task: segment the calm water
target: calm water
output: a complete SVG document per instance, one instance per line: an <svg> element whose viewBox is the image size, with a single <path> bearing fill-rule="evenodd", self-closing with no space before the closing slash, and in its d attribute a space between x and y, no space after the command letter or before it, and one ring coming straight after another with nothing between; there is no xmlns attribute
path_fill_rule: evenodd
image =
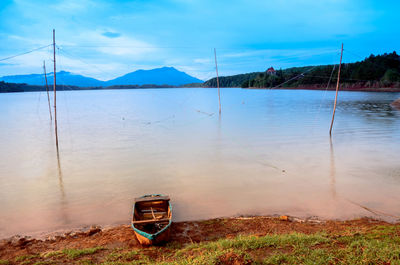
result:
<svg viewBox="0 0 400 265"><path fill-rule="evenodd" d="M58 107L60 150L60 167L58 167L53 128L49 120L46 93L24 93L0 94L0 238L16 234L33 234L94 224L100 225L129 223L133 198L148 193L162 193L171 195L174 209L174 221L238 215L261 215L286 214L304 217L315 215L325 218L350 218L375 215L358 205L364 206L380 213L380 218L395 219L388 216L400 216L400 112L391 108L389 103L400 97L399 93L340 92L332 142L328 134L334 98L334 92L279 90L222 89L222 115L219 119L216 89L162 89L58 92Z"/></svg>

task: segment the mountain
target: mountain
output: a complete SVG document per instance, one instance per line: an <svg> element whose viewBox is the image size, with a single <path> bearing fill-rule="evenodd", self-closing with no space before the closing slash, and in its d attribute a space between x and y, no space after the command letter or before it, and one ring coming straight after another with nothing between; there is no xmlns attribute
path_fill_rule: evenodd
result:
<svg viewBox="0 0 400 265"><path fill-rule="evenodd" d="M58 85L65 85L87 87L100 86L104 85L102 81L92 78L79 75L64 71L59 71L56 76L57 80L56 81ZM6 76L0 77L0 81L3 81L11 83L25 83L29 85L44 85L45 83L44 74L32 74L28 75L20 75ZM51 85L53 84L53 73L49 73L47 76L48 84Z"/></svg>
<svg viewBox="0 0 400 265"><path fill-rule="evenodd" d="M102 81L92 78L64 71L57 72L56 76L58 85L66 85L84 87L112 86L119 85L145 85L149 84L158 85L168 85L177 86L192 83L203 83L203 81L193 77L172 67L164 67L150 70L138 70L108 81ZM45 81L44 74L31 74L29 75L17 75L0 77L0 81L4 81L10 83L25 83L29 85L44 85ZM48 84L53 85L53 73L49 73L47 76Z"/></svg>
<svg viewBox="0 0 400 265"><path fill-rule="evenodd" d="M130 85L135 84L139 85L148 84L162 85L164 84L177 86L192 83L202 83L203 81L189 75L183 72L179 71L173 67L163 67L150 70L138 70L112 80L107 81L106 84L107 86L114 85Z"/></svg>

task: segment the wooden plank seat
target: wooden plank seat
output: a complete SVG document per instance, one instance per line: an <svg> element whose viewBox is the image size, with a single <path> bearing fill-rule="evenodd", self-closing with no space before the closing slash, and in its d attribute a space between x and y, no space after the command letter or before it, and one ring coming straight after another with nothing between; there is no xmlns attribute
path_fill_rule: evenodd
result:
<svg viewBox="0 0 400 265"><path fill-rule="evenodd" d="M143 209L139 210L139 212L144 214L148 213L152 213L153 212L155 214L166 214L167 212L163 210L147 209Z"/></svg>
<svg viewBox="0 0 400 265"><path fill-rule="evenodd" d="M153 215L150 213L148 214L143 214L141 219L145 219L143 220L150 219L161 219L169 217L165 214L159 215L157 214Z"/></svg>
<svg viewBox="0 0 400 265"><path fill-rule="evenodd" d="M148 224L155 223L164 222L168 222L171 220L168 218L164 218L166 219L154 219L144 220L132 221L132 224Z"/></svg>

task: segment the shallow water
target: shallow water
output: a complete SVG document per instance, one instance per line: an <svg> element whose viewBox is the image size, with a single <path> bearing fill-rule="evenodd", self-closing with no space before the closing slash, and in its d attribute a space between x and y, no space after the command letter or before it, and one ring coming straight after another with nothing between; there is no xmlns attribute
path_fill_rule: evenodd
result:
<svg viewBox="0 0 400 265"><path fill-rule="evenodd" d="M390 102L400 97L400 93L340 92L332 140L328 134L333 106L334 92L297 90L247 90L232 88L221 89L222 114L219 119L217 89L165 89L78 91L61 92L57 93L60 150L58 166L53 127L49 120L47 98L44 92L0 94L0 238L16 234L33 234L94 224L100 225L129 223L133 198L147 193L163 193L171 196L173 205L173 220L178 221L238 215L261 215L286 214L304 217L314 215L324 218L346 219L362 216L370 216L394 220L400 215L400 111L390 108ZM360 206L366 207L380 215L375 214Z"/></svg>

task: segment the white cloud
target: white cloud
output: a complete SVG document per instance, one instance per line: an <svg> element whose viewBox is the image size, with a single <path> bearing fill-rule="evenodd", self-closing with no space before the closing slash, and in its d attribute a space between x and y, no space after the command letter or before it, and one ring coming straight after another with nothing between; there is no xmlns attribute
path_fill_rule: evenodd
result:
<svg viewBox="0 0 400 265"><path fill-rule="evenodd" d="M66 13L77 12L87 10L89 10L97 5L99 5L99 2L95 2L90 0L63 0L49 5L49 8L53 9L56 11Z"/></svg>
<svg viewBox="0 0 400 265"><path fill-rule="evenodd" d="M74 38L76 45L67 45L61 44L59 45L66 48L64 49L80 49L85 48L89 49L90 53L93 53L93 51L97 51L99 53L107 55L120 56L125 58L131 58L138 59L145 58L152 54L156 53L161 50L154 45L147 42L122 35L112 38L103 35L103 31L98 30L96 31L88 31L82 32Z"/></svg>
<svg viewBox="0 0 400 265"><path fill-rule="evenodd" d="M7 37L9 41L15 41L19 43L20 44L24 44L25 49L31 47L35 48L37 46L42 46L47 45L52 43L52 40L50 39L46 39L35 37L26 37L15 35L8 35Z"/></svg>
<svg viewBox="0 0 400 265"><path fill-rule="evenodd" d="M38 73L43 73L43 60L50 60L50 53L44 50L43 50L32 53L22 56L16 57L7 61L10 65L6 67L0 67L0 76L7 75L27 74Z"/></svg>
<svg viewBox="0 0 400 265"><path fill-rule="evenodd" d="M193 60L194 63L199 64L204 64L208 65L212 63L212 60L209 58L197 58Z"/></svg>
<svg viewBox="0 0 400 265"><path fill-rule="evenodd" d="M306 49L270 49L254 50L250 50L241 52L225 53L221 54L220 57L229 58L247 58L255 56L281 57L284 58L297 58L307 56L314 56L322 54L331 53L339 50L339 46L338 49L328 48Z"/></svg>

